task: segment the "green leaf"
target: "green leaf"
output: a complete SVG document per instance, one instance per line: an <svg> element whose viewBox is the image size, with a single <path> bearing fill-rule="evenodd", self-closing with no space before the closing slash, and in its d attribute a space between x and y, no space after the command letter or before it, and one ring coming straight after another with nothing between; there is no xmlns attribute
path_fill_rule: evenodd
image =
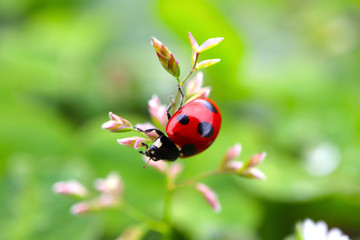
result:
<svg viewBox="0 0 360 240"><path fill-rule="evenodd" d="M216 46L222 41L225 39L221 37L216 37L218 38L211 38L207 40L199 47L199 51L202 52L203 52Z"/></svg>
<svg viewBox="0 0 360 240"><path fill-rule="evenodd" d="M196 68L199 69L205 68L213 65L221 61L221 59L211 59L202 61L198 64L197 64Z"/></svg>

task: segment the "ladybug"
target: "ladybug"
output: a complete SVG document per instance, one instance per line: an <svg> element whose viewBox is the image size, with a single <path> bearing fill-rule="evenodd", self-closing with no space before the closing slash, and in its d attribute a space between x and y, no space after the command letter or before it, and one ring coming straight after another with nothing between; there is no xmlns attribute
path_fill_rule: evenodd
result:
<svg viewBox="0 0 360 240"><path fill-rule="evenodd" d="M140 129L137 130L147 133L155 131L159 136L150 147L146 143L141 143L147 150L139 152L154 161L163 160L170 161L174 161L178 158L186 158L197 154L208 148L215 140L219 132L221 124L221 115L219 109L213 101L207 98L196 98L178 109L178 111L172 116L168 113L169 120L166 129L167 137L163 132L158 129L148 129L144 131Z"/></svg>

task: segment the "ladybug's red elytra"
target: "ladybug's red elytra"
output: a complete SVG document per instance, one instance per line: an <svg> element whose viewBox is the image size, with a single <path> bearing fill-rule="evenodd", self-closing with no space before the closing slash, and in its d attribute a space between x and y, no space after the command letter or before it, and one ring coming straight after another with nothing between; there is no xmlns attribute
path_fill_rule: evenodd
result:
<svg viewBox="0 0 360 240"><path fill-rule="evenodd" d="M182 107L170 117L170 114L168 113L169 120L166 129L167 136L158 129L148 129L142 132L148 133L154 130L159 136L149 148L144 142L143 144L146 148L145 152L141 151L140 152L155 161L161 160L174 161L178 158L183 158L195 155L207 149L215 140L219 132L221 124L221 114L216 104L211 100L207 98L196 98L186 104Z"/></svg>

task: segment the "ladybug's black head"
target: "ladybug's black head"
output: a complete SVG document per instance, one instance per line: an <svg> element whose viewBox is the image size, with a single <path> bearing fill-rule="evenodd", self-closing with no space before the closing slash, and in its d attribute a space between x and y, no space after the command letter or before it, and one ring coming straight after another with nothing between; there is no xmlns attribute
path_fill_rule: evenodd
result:
<svg viewBox="0 0 360 240"><path fill-rule="evenodd" d="M147 148L143 154L150 158L151 160L156 161L161 160L174 161L179 157L180 153L179 149L176 146L167 136L163 135L159 136L149 148Z"/></svg>

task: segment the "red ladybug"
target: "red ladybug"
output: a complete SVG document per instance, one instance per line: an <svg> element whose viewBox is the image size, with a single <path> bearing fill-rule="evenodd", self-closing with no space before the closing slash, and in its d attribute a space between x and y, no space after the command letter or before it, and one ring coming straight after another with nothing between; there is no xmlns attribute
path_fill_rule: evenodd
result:
<svg viewBox="0 0 360 240"><path fill-rule="evenodd" d="M211 100L206 98L198 98L189 102L182 107L170 118L170 114L168 114L169 120L166 129L167 137L164 133L157 129L137 130L147 133L155 131L159 136L149 148L144 142L143 144L146 148L145 152L139 151L143 154L155 161L161 160L174 161L178 158L183 158L195 155L207 149L215 140L219 132L221 124L221 115L219 110L215 103Z"/></svg>

